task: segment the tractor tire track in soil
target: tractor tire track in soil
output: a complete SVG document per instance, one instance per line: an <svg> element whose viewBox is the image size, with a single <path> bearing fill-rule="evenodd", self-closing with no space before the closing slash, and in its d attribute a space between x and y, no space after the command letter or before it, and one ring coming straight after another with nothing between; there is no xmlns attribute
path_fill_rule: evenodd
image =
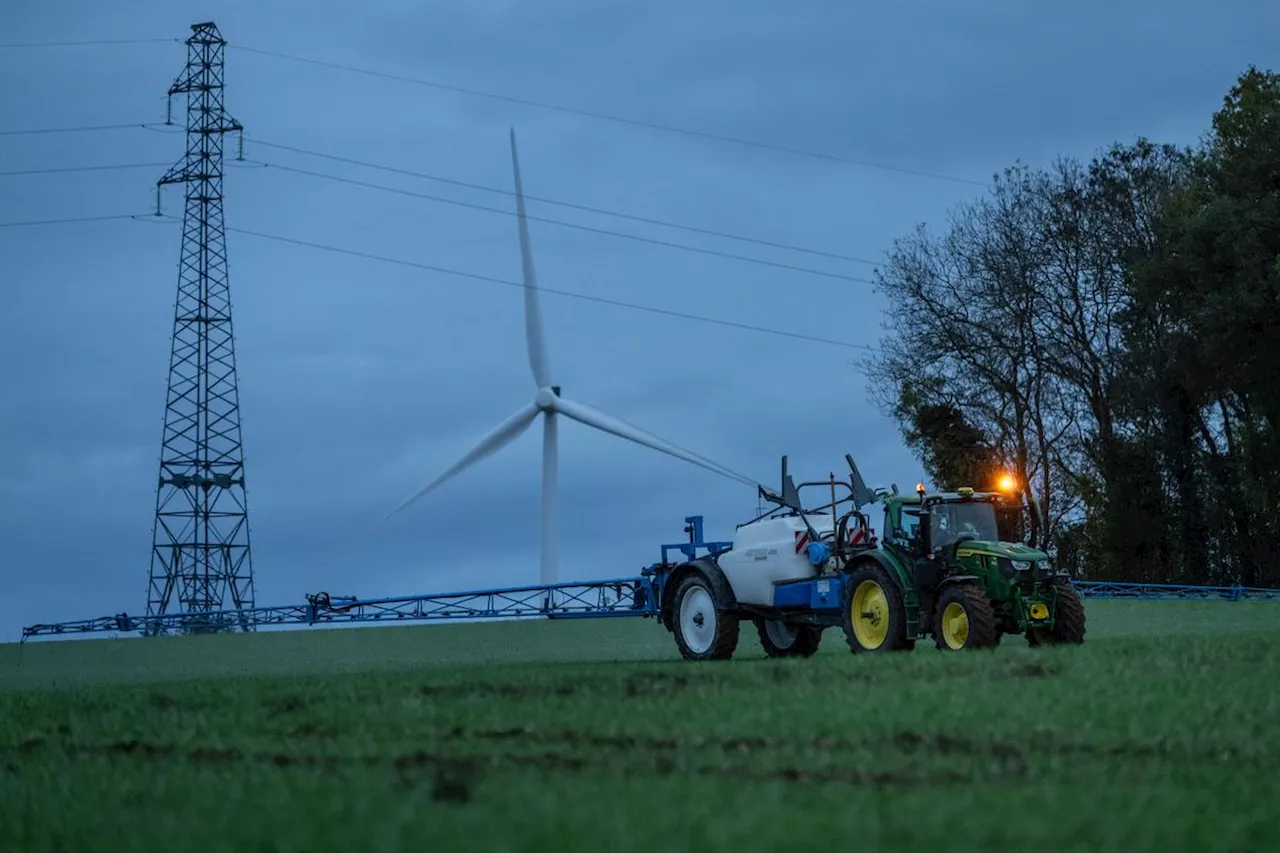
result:
<svg viewBox="0 0 1280 853"><path fill-rule="evenodd" d="M470 698L499 698L515 700L579 696L616 696L626 698L673 695L691 689L729 689L758 690L758 685L748 680L692 678L688 674L664 670L635 672L621 681L614 678L582 678L549 683L531 684L492 682L450 682L421 685L417 691L420 696L443 699ZM1035 661L1012 663L983 674L964 671L949 673L935 673L932 677L935 681L944 678L969 681L979 678L999 680L1014 678L1042 678L1059 675L1059 664ZM771 681L780 684L825 684L814 679L814 673L791 668L776 661L765 660L757 663L767 668ZM880 682L897 683L891 672L883 675L863 670L841 674L842 683L849 685L872 685Z"/></svg>
<svg viewBox="0 0 1280 853"><path fill-rule="evenodd" d="M57 740L37 735L4 752L16 753L20 760L39 751L60 752L67 756L135 756L154 759L184 759L199 764L252 763L283 768L389 767L396 775L398 787L414 786L423 770L434 771L432 798L466 803L475 777L482 769L522 768L554 773L602 772L619 774L650 773L662 776L678 773L705 777L863 786L922 786L1030 778L1033 758L1048 755L1100 759L1143 760L1203 764L1270 765L1273 759L1265 753L1233 747L1189 748L1164 742L1108 745L1041 739L1026 747L1006 740L985 740L948 734L924 734L908 730L882 736L793 738L753 737L697 737L679 738L587 733L571 730L541 730L527 726L504 729L468 729L457 727L435 734L438 741L464 743L523 743L559 749L546 752L509 751L476 755L460 755L420 749L396 755L345 756L244 751L237 748L196 747L186 750L169 744L132 740L99 745L70 743L60 727ZM897 752L917 767L872 773L845 767L785 767L761 769L759 759L772 755L792 756L804 749L836 754L858 750ZM941 756L960 756L977 760L972 767L943 769L926 765ZM673 760L673 756L696 755L698 751L720 753L715 763Z"/></svg>
<svg viewBox="0 0 1280 853"><path fill-rule="evenodd" d="M869 735L855 739L820 736L810 739L755 737L696 737L679 739L666 737L641 737L625 734L589 734L567 729L556 731L524 727L496 730L469 730L455 726L445 737L455 740L522 740L542 744L576 745L599 748L643 750L657 752L697 749L717 749L726 753L749 753L775 750L790 752L805 748L829 752L884 749L887 745L900 753L981 756L997 759L1026 762L1027 754L1130 759L1159 759L1201 763L1246 762L1269 763L1269 756L1232 747L1189 749L1165 743L1100 745L1086 742L1040 741L1026 748L1009 740L983 740L947 734L927 735L907 730L884 736Z"/></svg>
<svg viewBox="0 0 1280 853"><path fill-rule="evenodd" d="M587 695L597 696L612 695L633 698L644 696L669 696L683 691L692 685L689 676L677 673L656 672L635 674L621 681L592 681L578 680L547 684L465 683L426 684L417 689L420 695L432 698L471 698L538 699Z"/></svg>
<svg viewBox="0 0 1280 853"><path fill-rule="evenodd" d="M186 760L199 764L249 763L275 767L334 770L350 767L385 767L395 772L395 787L402 789L414 785L417 771L434 771L432 795L434 799L465 803L470 799L470 789L484 769L514 768L556 773L602 772L625 777L645 770L658 776L689 775L739 782L752 781L883 787L918 787L965 784L1000 779L1023 778L1025 769L1002 766L984 772L922 768L892 771L866 772L848 768L813 769L790 767L764 770L745 764L698 764L683 767L661 755L651 762L617 761L617 755L590 759L555 753L524 754L504 753L482 756L459 756L419 750L394 756L334 756L247 752L234 748L221 749L199 748L184 750L172 745L133 740L104 744L69 744L33 738L24 743L25 756L45 748L68 757L135 757L145 760Z"/></svg>

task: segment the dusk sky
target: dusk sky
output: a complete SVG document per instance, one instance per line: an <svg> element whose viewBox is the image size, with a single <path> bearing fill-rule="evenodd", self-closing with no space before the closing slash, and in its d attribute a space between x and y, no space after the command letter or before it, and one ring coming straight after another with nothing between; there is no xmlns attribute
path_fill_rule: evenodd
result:
<svg viewBox="0 0 1280 853"><path fill-rule="evenodd" d="M213 19L227 41L225 106L245 127L245 163L226 161L227 226L512 281L521 278L515 218L286 171L300 169L514 212L508 129L516 128L526 194L875 262L918 222L943 230L948 212L1016 161L1045 166L1059 153L1086 158L1113 141L1196 142L1236 76L1251 63L1276 69L1280 5L1265 2L961 3L598 2L466 0L351 4L5 1L0 10L0 172L136 164L139 168L0 176L0 383L1 641L18 640L23 624L144 612L180 236L179 224L129 219L29 226L9 223L154 212L156 179L183 154L184 99L174 98L174 127L24 134L20 130L164 122L166 89L184 67L190 24ZM295 604L309 591L372 597L538 582L540 427L382 526L375 523L533 395L519 289L231 232L228 244L257 604ZM547 294L541 299L553 373L565 393L775 487L782 453L800 480L842 475L851 452L870 485L914 484L921 472L894 423L871 405L859 363L881 333L882 298L872 290L873 265L705 235L529 200L529 214L847 277L792 270L530 221L538 280L544 287L849 343L843 347ZM560 577L568 581L633 575L681 535L685 515L705 514L709 536L725 538L757 509L752 488L563 419L560 428ZM830 156L804 156L298 62L259 50ZM485 192L260 145L274 143L496 188ZM159 39L155 43L52 47L25 44L92 39ZM164 190L163 211L181 216L182 187Z"/></svg>

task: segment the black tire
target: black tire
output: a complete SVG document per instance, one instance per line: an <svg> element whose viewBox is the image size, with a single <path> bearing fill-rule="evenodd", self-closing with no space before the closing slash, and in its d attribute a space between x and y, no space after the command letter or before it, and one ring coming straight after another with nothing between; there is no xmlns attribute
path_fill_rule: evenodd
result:
<svg viewBox="0 0 1280 853"><path fill-rule="evenodd" d="M809 657L817 652L821 641L822 628L818 626L786 624L778 620L767 620L760 617L754 620L761 645L767 656L776 658L785 657Z"/></svg>
<svg viewBox="0 0 1280 853"><path fill-rule="evenodd" d="M688 660L729 659L735 651L739 637L739 620L736 614L727 610L726 603L717 596L715 587L703 574L694 572L682 579L673 595L671 621L677 645L683 657ZM705 630L708 620L713 621L709 630Z"/></svg>
<svg viewBox="0 0 1280 853"><path fill-rule="evenodd" d="M994 648L999 642L999 628L994 609L988 596L979 586L968 583L954 583L944 587L937 600L934 618L934 637L937 648L944 650L960 650L984 648Z"/></svg>
<svg viewBox="0 0 1280 853"><path fill-rule="evenodd" d="M906 614L899 586L880 565L872 563L863 565L851 573L842 595L843 627L847 642L852 652L908 651L914 647L914 643L906 639ZM857 615L864 618L854 619L853 608L860 595L860 589L870 599L862 605L868 609Z"/></svg>
<svg viewBox="0 0 1280 853"><path fill-rule="evenodd" d="M1074 587L1068 581L1058 580L1054 584L1057 597L1054 629L1049 630L1043 629L1031 629L1026 632L1027 645L1034 647L1045 645L1072 644L1078 645L1083 643L1086 630L1086 618L1083 604Z"/></svg>

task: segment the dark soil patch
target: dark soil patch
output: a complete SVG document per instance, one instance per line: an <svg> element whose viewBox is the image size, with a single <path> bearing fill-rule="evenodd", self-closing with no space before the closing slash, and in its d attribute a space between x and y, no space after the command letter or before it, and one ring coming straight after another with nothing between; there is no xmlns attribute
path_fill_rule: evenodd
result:
<svg viewBox="0 0 1280 853"><path fill-rule="evenodd" d="M190 760L199 763L216 763L240 760L243 754L237 749L231 748L226 749L206 748L197 748L189 753Z"/></svg>
<svg viewBox="0 0 1280 853"><path fill-rule="evenodd" d="M301 697L290 695L266 703L267 707L277 715L291 714L306 707L306 703Z"/></svg>
<svg viewBox="0 0 1280 853"><path fill-rule="evenodd" d="M523 685L478 683L467 684L422 685L419 690L420 695L433 698L495 697L506 699L530 699L557 696L561 697L574 695L577 691L573 685Z"/></svg>
<svg viewBox="0 0 1280 853"><path fill-rule="evenodd" d="M607 696L619 694L627 698L646 696L669 696L687 689L690 683L688 675L658 671L631 675L621 682L613 679L584 679L580 681L543 684L478 683L472 684L426 684L418 687L418 693L425 697L441 699L474 698L497 698L511 700L533 700L553 697L562 698L581 695Z"/></svg>
<svg viewBox="0 0 1280 853"><path fill-rule="evenodd" d="M329 725L324 725L308 719L289 730L290 735L302 738L325 738L337 736L340 732L337 726Z"/></svg>
<svg viewBox="0 0 1280 853"><path fill-rule="evenodd" d="M442 773L437 776L431 792L431 797L433 801L465 804L471 800L471 785L469 781L452 775Z"/></svg>
<svg viewBox="0 0 1280 853"><path fill-rule="evenodd" d="M172 746L135 740L117 742L107 746L106 751L110 753L131 754L138 752L147 755L167 755L173 752ZM81 747L71 747L78 751Z"/></svg>

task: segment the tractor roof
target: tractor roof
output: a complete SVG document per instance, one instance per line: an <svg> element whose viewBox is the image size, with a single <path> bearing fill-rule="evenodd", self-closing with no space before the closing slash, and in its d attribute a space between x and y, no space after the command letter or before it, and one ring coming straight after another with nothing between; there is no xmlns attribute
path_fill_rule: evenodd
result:
<svg viewBox="0 0 1280 853"><path fill-rule="evenodd" d="M932 492L924 494L926 499L947 502L964 502L976 500L1001 500L1006 497L999 492L991 492L962 489L955 491ZM917 493L901 493L896 495L885 495L885 504L918 505L921 500Z"/></svg>

